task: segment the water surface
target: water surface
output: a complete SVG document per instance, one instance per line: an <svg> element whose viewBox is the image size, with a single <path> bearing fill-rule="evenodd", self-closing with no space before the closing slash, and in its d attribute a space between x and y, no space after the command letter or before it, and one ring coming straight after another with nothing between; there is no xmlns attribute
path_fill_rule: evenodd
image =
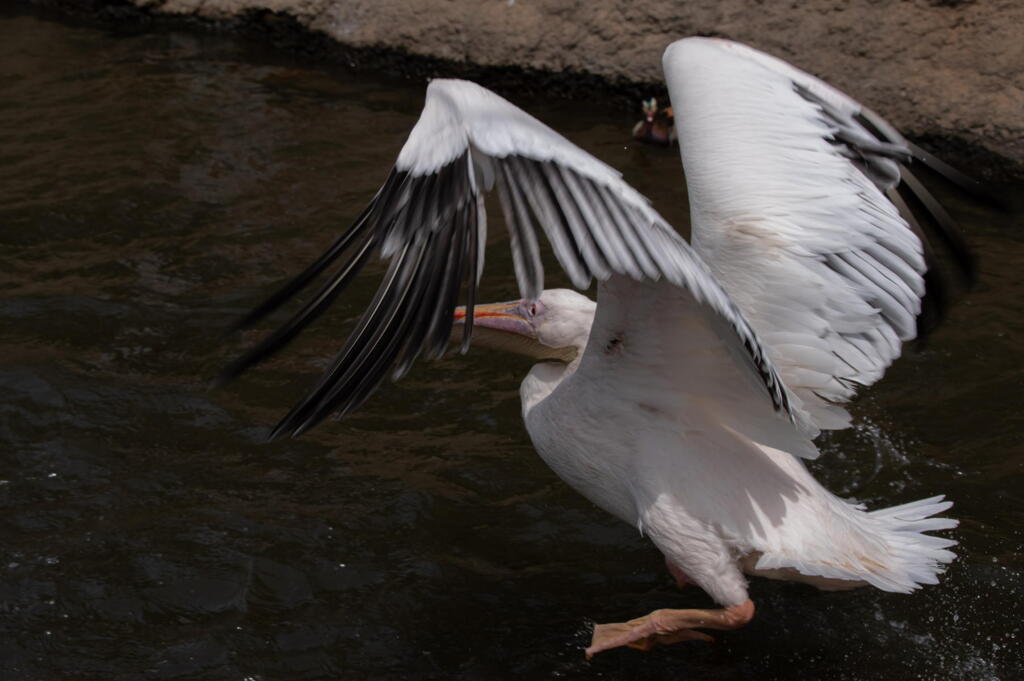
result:
<svg viewBox="0 0 1024 681"><path fill-rule="evenodd" d="M221 330L321 250L360 211L385 175L422 104L423 85L292 59L230 37L163 31L139 33L70 25L10 11L0 17L0 417L0 677L7 679L869 679L1011 679L1024 677L1020 601L1024 595L1024 447L1021 442L1024 222L946 195L982 263L982 278L924 350L912 351L854 405L857 427L826 438L816 472L837 492L878 506L945 492L955 500L960 557L939 585L908 596L865 590L836 594L762 580L751 585L759 614L747 629L722 635L716 645L685 644L647 654L619 650L583 661L592 621L618 621L658 608L709 605L698 590L675 591L655 548L562 485L534 454L520 421L517 388L527 362L482 352L419 367L399 385L387 385L352 419L323 425L298 441L263 444L266 432L325 366L376 284L379 266L286 353L218 392L205 385L256 333L225 341ZM633 147L627 139L632 118L592 102L517 101L618 169L684 230L687 211L675 152ZM515 296L504 234L493 229L484 298Z"/></svg>

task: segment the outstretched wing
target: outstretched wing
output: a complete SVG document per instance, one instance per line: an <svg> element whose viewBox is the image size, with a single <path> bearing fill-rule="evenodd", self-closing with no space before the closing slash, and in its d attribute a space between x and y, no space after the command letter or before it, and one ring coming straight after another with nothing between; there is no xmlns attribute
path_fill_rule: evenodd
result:
<svg viewBox="0 0 1024 681"><path fill-rule="evenodd" d="M472 333L472 304L482 270L486 226L482 190L497 186L508 228L518 285L524 297L536 298L543 288L543 272L536 230L539 226L550 240L556 258L576 286L585 288L594 276L601 281L617 273L636 279L664 279L682 288L726 324L745 354L747 370L755 376L775 410L793 418L787 392L749 325L687 244L619 174L499 96L471 82L435 79L428 87L424 109L386 181L357 221L313 264L238 324L246 327L271 312L350 252L315 296L283 326L228 367L220 378L225 381L280 349L328 307L376 251L391 260L380 287L332 365L305 398L277 425L271 437L299 434L332 413L344 414L358 407L388 374L400 378L421 354L437 357L445 353L453 323L453 312L465 283L468 310L462 346L466 350Z"/></svg>
<svg viewBox="0 0 1024 681"><path fill-rule="evenodd" d="M915 154L928 165L937 162L909 144L880 117L827 84L779 60L742 45L718 39L692 38L676 42L665 51L664 66L676 117L691 206L693 245L755 328L789 388L799 397L799 407L822 429L847 427L850 417L841 404L853 396L858 386L874 384L900 352L902 343L918 336L923 297L939 293L940 279L929 272L926 242L898 190L909 190L908 199L920 208L966 272L974 273L970 257L949 217L904 166ZM977 191L967 178L950 176Z"/></svg>

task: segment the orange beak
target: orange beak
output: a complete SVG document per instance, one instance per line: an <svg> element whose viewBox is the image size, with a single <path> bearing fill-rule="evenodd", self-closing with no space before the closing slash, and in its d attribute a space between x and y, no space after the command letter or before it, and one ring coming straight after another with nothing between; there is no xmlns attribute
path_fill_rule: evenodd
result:
<svg viewBox="0 0 1024 681"><path fill-rule="evenodd" d="M472 319L473 342L485 347L543 360L553 359L568 363L575 359L577 352L575 348L552 348L541 343L532 321L525 316L526 303L521 300L475 306L467 313L466 307L460 306L454 311L454 322L456 326L467 324L467 318ZM462 343L462 353L468 349L468 340L463 334ZM453 331L453 340L457 341L457 332Z"/></svg>
<svg viewBox="0 0 1024 681"><path fill-rule="evenodd" d="M471 315L473 325L525 336L532 338L536 337L533 327L527 319L521 314L521 301L510 301L498 303L476 305L473 309ZM466 306L460 306L455 309L454 320L456 324L466 323L467 311Z"/></svg>

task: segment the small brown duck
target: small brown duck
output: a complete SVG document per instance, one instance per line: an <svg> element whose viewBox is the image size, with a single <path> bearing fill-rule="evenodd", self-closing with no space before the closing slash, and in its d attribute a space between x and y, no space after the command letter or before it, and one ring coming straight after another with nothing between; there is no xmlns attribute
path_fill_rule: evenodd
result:
<svg viewBox="0 0 1024 681"><path fill-rule="evenodd" d="M634 126L632 134L635 139L654 144L669 146L677 142L677 135L675 127L673 110L671 106L659 110L656 98L652 98L642 102L642 109L644 113L644 119L640 121Z"/></svg>

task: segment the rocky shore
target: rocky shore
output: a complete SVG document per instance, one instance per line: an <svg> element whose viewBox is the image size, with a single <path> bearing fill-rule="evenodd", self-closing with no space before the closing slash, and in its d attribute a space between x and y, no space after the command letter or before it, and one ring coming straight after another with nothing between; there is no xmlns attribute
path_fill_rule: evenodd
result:
<svg viewBox="0 0 1024 681"><path fill-rule="evenodd" d="M337 51L347 59L401 70L476 75L486 82L510 70L545 87L571 92L576 84L630 94L659 87L661 52L670 41L685 35L714 35L742 41L777 55L825 79L881 113L905 133L982 174L1024 179L1024 4L1018 0L807 0L797 3L762 0L648 0L644 2L594 0L37 0L37 4L106 17L164 16L253 32L263 32L301 51Z"/></svg>

